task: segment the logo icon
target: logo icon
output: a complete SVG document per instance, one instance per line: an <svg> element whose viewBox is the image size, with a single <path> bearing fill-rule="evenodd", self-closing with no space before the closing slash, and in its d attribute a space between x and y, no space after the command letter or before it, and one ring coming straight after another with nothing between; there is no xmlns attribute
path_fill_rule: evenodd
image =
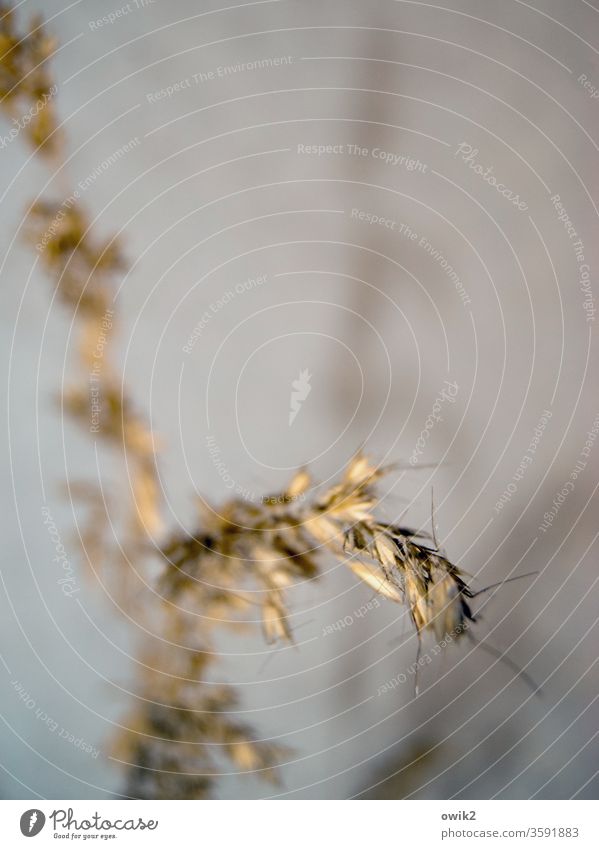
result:
<svg viewBox="0 0 599 849"><path fill-rule="evenodd" d="M303 403L308 396L311 390L310 380L312 376L306 368L300 372L298 379L292 381L292 390L290 398L289 426L292 425Z"/></svg>
<svg viewBox="0 0 599 849"><path fill-rule="evenodd" d="M33 837L40 833L44 826L46 818L43 812L38 809L31 809L24 812L20 819L20 828L23 835L27 837Z"/></svg>

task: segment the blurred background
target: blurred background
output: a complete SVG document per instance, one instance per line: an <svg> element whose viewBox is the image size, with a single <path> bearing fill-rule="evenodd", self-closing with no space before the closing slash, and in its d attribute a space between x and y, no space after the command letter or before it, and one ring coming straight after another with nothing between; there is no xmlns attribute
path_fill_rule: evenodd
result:
<svg viewBox="0 0 599 849"><path fill-rule="evenodd" d="M118 357L131 394L162 440L159 465L169 527L194 527L197 493L217 503L234 495L251 500L283 487L297 467L307 463L319 482L334 479L360 445L379 461L403 463L383 484L382 515L429 529L433 489L438 541L478 588L535 569L539 575L477 599L485 607L476 631L544 686L539 698L508 668L464 641L433 656L422 672L418 699L409 670L418 646L405 610L385 600L358 616L373 594L344 567L325 561L321 579L292 588L290 601L297 646L273 652L258 633L223 639L222 679L241 689L240 717L292 750L276 789L251 776L223 775L216 786L219 798L539 798L597 797L597 491L599 410L594 310L597 263L597 120L599 85L599 11L591 2L458 0L437 4L403 0L266 0L226 6L210 2L25 3L18 8L23 20L38 10L61 46L53 60L59 112L68 143L68 163L50 174L18 139L0 149L2 199L1 339L7 413L2 417L3 543L0 627L2 743L1 797L100 798L122 790L122 775L109 744L135 696L140 625L98 581L79 574L73 538L77 510L60 496L65 479L95 479L108 494L117 484L116 461L64 417L54 401L71 369L74 345L71 319L54 299L34 251L20 240L25 209L41 193L61 203L75 185L103 237L120 232L131 264L118 293ZM62 592L54 547L40 512L47 506L76 571L77 601ZM299 379L305 398L290 425L293 384ZM403 673L408 682L383 688Z"/></svg>

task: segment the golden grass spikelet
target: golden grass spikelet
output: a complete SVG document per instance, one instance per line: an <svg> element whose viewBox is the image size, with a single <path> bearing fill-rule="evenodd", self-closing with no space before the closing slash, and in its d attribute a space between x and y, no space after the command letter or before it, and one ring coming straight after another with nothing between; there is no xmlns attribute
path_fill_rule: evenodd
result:
<svg viewBox="0 0 599 849"><path fill-rule="evenodd" d="M117 522L116 534L100 488L71 486L70 491L89 515L81 537L93 567L109 560L115 584L120 590L134 576L139 605L124 596L127 615L135 611L146 637L139 691L139 706L119 741L119 758L128 770L127 794L140 798L203 798L210 795L224 755L241 771L256 771L267 780L276 780L275 766L287 751L274 743L254 741L251 729L235 720L236 694L230 686L210 680L217 659L214 631L224 627L243 628L260 621L267 642L293 642L287 596L294 584L316 579L322 557L330 554L373 590L396 603L406 604L418 634L431 629L440 639L448 633L461 634L472 617L468 601L473 595L458 570L419 532L378 521L376 484L386 471L359 451L351 460L338 483L309 499L312 480L307 470L300 469L281 493L265 497L260 504L234 498L217 509L202 502L198 524L191 532L179 529L168 535L157 553L148 537L161 531L160 490L155 460L156 439L123 388L120 372L111 359L108 332L100 372L96 375L98 428L92 432L128 466L127 508ZM74 193L64 202L38 201L30 208L28 239L34 245L62 303L71 310L79 326L79 376L63 399L67 413L89 432L91 412L90 373L97 341L112 321L115 278L126 266L119 242L98 237ZM46 62L56 46L36 18L26 32L18 31L14 13L0 2L0 95L6 115L19 121L29 108L32 118L21 126L22 135L43 154L57 153L65 160L63 137L56 130L53 83ZM42 99L43 109L31 109ZM149 558L157 554L158 568Z"/></svg>

